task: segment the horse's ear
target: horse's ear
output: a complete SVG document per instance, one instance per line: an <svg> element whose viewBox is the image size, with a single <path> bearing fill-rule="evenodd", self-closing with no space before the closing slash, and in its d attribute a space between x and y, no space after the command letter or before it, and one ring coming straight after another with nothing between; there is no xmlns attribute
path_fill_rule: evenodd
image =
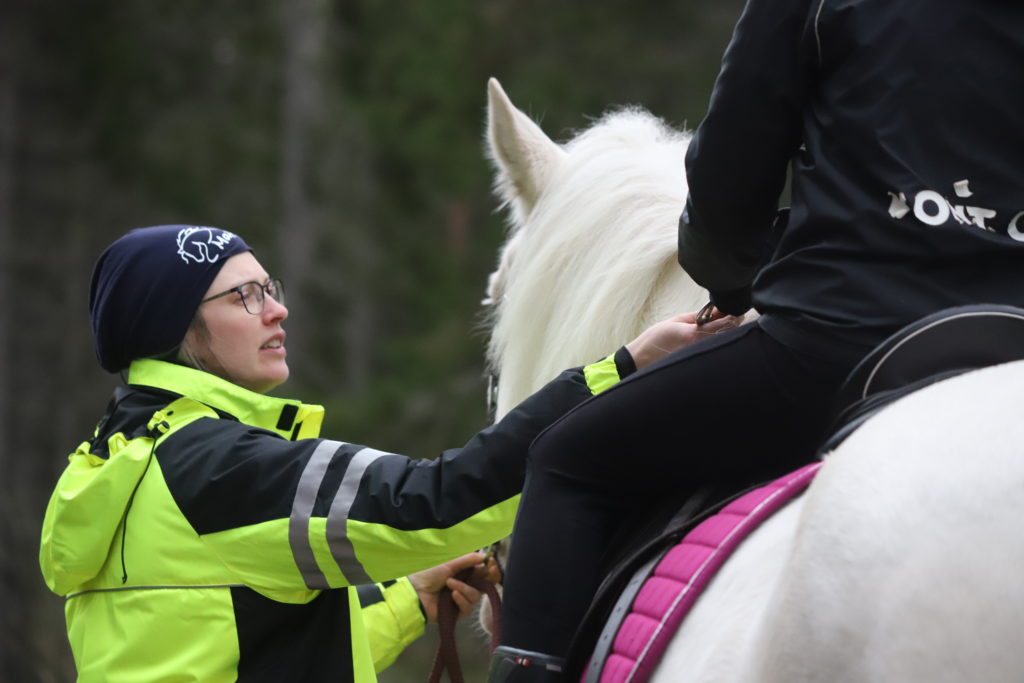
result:
<svg viewBox="0 0 1024 683"><path fill-rule="evenodd" d="M496 79L492 78L488 80L488 123L487 136L489 152L498 169L498 187L505 201L515 203L524 216L532 210L552 173L566 153L555 143L525 114L513 105Z"/></svg>

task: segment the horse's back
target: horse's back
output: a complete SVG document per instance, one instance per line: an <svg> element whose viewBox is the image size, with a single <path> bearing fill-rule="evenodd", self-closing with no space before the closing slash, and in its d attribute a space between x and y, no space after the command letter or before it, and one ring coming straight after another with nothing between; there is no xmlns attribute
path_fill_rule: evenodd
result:
<svg viewBox="0 0 1024 683"><path fill-rule="evenodd" d="M1024 648L1014 646L1022 625L1024 541L1018 529L1024 514L1024 422L1015 415L1024 401L1024 365L1022 361L976 371L934 385L894 403L866 423L831 455L808 493L788 564L764 619L751 669L740 680L763 681L1020 681L1024 675Z"/></svg>

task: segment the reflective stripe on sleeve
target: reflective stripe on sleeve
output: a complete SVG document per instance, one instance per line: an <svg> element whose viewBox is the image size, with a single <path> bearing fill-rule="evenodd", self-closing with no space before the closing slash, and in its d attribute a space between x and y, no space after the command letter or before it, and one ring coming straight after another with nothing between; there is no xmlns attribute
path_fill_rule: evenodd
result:
<svg viewBox="0 0 1024 683"><path fill-rule="evenodd" d="M293 503L288 528L289 543L296 563L307 586L311 589L324 589L329 588L328 582L317 564L309 538L309 523L319 489L327 469L335 453L346 444L337 441L323 440L316 448L306 465L300 478Z"/></svg>
<svg viewBox="0 0 1024 683"><path fill-rule="evenodd" d="M354 454L351 460L329 510L326 526L327 542L335 561L350 584L372 583L372 579L368 576L355 555L355 551L347 532L348 516L358 491L359 485L365 471L372 462L386 453L370 448L365 448Z"/></svg>

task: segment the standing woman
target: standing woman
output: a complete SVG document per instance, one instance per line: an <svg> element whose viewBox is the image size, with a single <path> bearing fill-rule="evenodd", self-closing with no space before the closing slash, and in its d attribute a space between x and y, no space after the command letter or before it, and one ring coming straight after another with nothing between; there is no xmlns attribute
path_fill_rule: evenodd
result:
<svg viewBox="0 0 1024 683"><path fill-rule="evenodd" d="M107 372L128 372L91 437L75 449L47 507L39 559L48 587L66 598L67 627L80 681L369 681L422 631L424 619L436 615L437 592L447 583L464 613L480 594L451 576L484 558L471 552L508 534L518 502L529 442L556 417L614 382L628 369L692 339L695 325L667 320L613 356L585 368L566 371L492 427L435 460L419 460L319 437L323 408L264 395L289 378L283 323L288 316L281 282L269 276L240 236L217 228L169 225L135 229L108 246L94 268L89 307L98 361Z"/></svg>
<svg viewBox="0 0 1024 683"><path fill-rule="evenodd" d="M828 426L833 396L857 361L898 329L942 309L971 304L1024 304L1024 4L1002 0L748 0L724 57L706 116L693 137L686 156L689 196L679 231L679 260L696 281L710 290L718 310L738 315L752 305L762 316L754 323L674 353L559 420L534 443L505 586L501 645L492 665L492 681L555 681L575 630L597 588L611 540L655 502L694 484L751 482L780 475L812 459ZM793 208L768 264L762 258L790 167ZM572 558L573 572L547 571L552 555Z"/></svg>

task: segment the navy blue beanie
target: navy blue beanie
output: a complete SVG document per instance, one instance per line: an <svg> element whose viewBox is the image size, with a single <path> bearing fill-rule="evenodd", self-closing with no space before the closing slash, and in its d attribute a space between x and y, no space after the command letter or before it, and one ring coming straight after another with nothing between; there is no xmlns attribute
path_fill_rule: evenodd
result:
<svg viewBox="0 0 1024 683"><path fill-rule="evenodd" d="M181 343L201 301L222 266L231 255L252 250L239 236L227 231L210 227L179 225L162 225L135 229L112 243L99 258L93 270L89 298L90 313L96 353L101 367L112 373L127 368L131 361L170 352Z"/></svg>

